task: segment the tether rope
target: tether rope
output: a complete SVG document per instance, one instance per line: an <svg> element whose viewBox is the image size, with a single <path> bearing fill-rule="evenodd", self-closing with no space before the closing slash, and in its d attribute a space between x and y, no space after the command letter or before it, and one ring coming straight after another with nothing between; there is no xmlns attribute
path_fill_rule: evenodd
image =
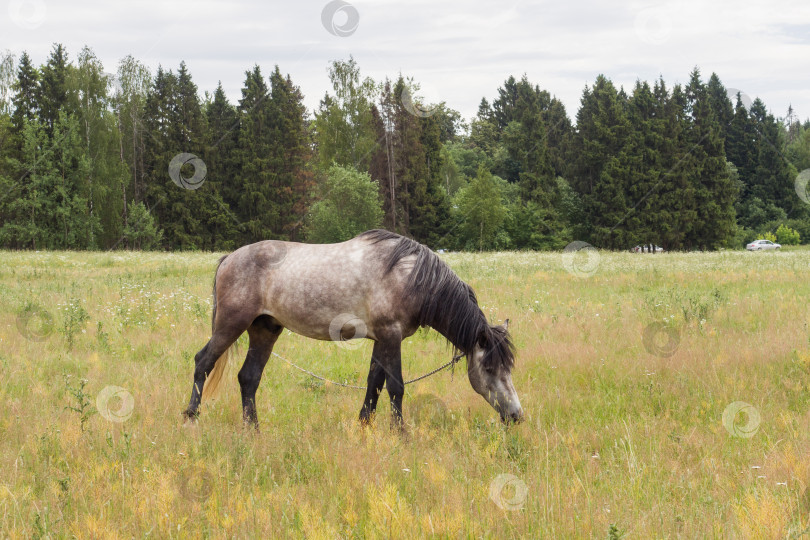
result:
<svg viewBox="0 0 810 540"><path fill-rule="evenodd" d="M315 378L328 383L343 387L361 390L366 390L367 386L359 386L335 381L328 379L313 372L297 365L291 361L274 352L272 354L284 361L291 366ZM463 353L455 356L447 363L423 375L405 382L403 383L406 385L422 380L435 374L449 367L454 366L464 355Z"/></svg>

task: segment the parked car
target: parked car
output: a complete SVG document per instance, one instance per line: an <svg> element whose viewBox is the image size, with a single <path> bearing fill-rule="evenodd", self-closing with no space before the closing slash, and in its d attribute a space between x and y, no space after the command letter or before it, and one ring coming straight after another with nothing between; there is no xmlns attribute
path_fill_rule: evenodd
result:
<svg viewBox="0 0 810 540"><path fill-rule="evenodd" d="M666 251L661 247L656 245L648 244L638 245L632 248L630 252L637 253L660 253Z"/></svg>
<svg viewBox="0 0 810 540"><path fill-rule="evenodd" d="M769 250L774 250L783 247L779 244L766 239L760 239L752 242L747 245L746 249L750 251Z"/></svg>

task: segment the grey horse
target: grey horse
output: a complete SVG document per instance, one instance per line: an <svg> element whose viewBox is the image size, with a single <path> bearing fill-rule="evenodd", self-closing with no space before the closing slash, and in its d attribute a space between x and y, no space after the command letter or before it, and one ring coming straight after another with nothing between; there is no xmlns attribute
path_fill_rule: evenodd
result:
<svg viewBox="0 0 810 540"><path fill-rule="evenodd" d="M362 423L370 422L384 384L389 393L394 424L401 427L404 386L401 367L401 342L422 326L430 326L444 336L467 360L469 382L475 391L484 397L507 423L522 420L523 412L511 378L515 352L507 329L508 321L503 325L491 326L477 303L475 292L425 245L385 230L371 230L345 242L333 244L309 244L275 241L265 241L247 245L220 259L214 278L212 336L195 357L194 383L185 417L193 421L198 417L200 401L214 394L233 344L246 329L249 335L249 348L238 378L241 389L244 422L259 426L254 398L264 369L276 341L284 328L313 339L337 341L364 337L374 342L365 398L359 415Z"/></svg>

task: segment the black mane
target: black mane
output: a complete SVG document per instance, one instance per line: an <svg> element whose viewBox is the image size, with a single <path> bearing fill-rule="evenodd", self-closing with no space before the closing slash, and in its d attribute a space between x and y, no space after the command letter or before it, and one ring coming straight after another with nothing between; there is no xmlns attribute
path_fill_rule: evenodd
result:
<svg viewBox="0 0 810 540"><path fill-rule="evenodd" d="M483 361L485 369L492 370L501 367L511 370L514 363L514 349L509 334L501 327L493 327L489 325L484 314L478 305L476 296L471 287L464 282L429 248L413 240L385 230L371 230L357 236L375 243L386 243L389 250L385 255L385 273L390 272L404 257L415 256L414 266L406 286L405 294L418 299L421 303L418 319L419 326L430 326L447 338L457 350L470 355L478 343L486 352Z"/></svg>

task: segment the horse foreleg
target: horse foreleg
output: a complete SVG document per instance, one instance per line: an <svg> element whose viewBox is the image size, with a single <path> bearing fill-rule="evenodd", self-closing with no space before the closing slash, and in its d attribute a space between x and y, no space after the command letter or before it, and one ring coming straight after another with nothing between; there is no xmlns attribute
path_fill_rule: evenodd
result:
<svg viewBox="0 0 810 540"><path fill-rule="evenodd" d="M258 429L258 421L255 400L255 395L261 379L263 371L275 343L284 328L267 318L260 317L255 320L248 329L249 339L249 347L245 362L239 372L238 379L241 389L244 422Z"/></svg>
<svg viewBox="0 0 810 540"><path fill-rule="evenodd" d="M379 342L375 342L367 382L367 392L360 413L360 420L362 424L367 425L371 422L371 418L376 409L378 398L385 382L385 372L382 366L382 351Z"/></svg>
<svg viewBox="0 0 810 540"><path fill-rule="evenodd" d="M404 393L404 385L401 368L401 337L397 334L390 336L381 336L378 332L378 340L375 344L374 351L374 358L384 373L385 384L389 394L392 413L392 426L402 429L402 401Z"/></svg>

